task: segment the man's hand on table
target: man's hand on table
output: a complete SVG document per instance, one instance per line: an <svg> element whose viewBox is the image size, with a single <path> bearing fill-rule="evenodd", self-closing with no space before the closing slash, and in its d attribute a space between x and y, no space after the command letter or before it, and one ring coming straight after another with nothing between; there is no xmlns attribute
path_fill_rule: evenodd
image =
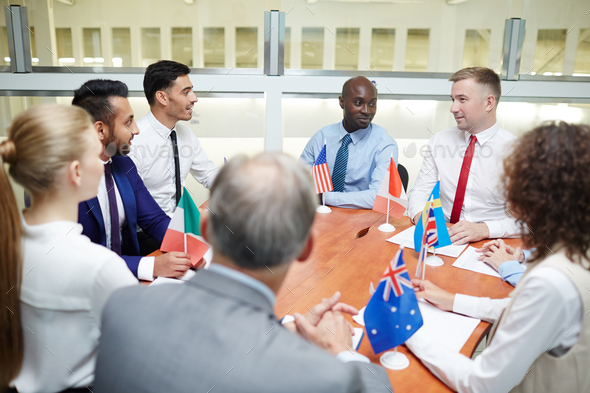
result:
<svg viewBox="0 0 590 393"><path fill-rule="evenodd" d="M294 316L298 332L309 341L317 346L326 350L332 354L336 355L344 351L349 350L352 346L352 335L353 329L350 323L344 317L340 311L325 311L315 327L306 317L296 313Z"/></svg>
<svg viewBox="0 0 590 393"><path fill-rule="evenodd" d="M339 302L341 295L338 291L331 297L329 298L323 298L320 303L311 308L311 309L301 317L304 318L313 326L317 326L324 314L329 311L344 313L352 315L357 315L359 310L347 304ZM298 329L296 322L289 322L282 325L293 333L301 333ZM354 332L351 325L351 334Z"/></svg>
<svg viewBox="0 0 590 393"><path fill-rule="evenodd" d="M453 311L453 307L455 295L444 290L427 280L412 279L412 281L417 298L426 300L438 308L444 311Z"/></svg>
<svg viewBox="0 0 590 393"><path fill-rule="evenodd" d="M449 234L451 242L456 245L460 245L472 242L476 242L485 239L489 238L489 229L485 223L473 223L463 220L458 222L449 228Z"/></svg>
<svg viewBox="0 0 590 393"><path fill-rule="evenodd" d="M478 252L483 254L478 257L479 260L488 263L498 271L500 265L505 262L511 260L516 260L521 263L524 262L524 254L519 247L515 249L508 245L506 245L502 239L498 239L485 243L482 248L475 250Z"/></svg>
<svg viewBox="0 0 590 393"><path fill-rule="evenodd" d="M183 252L172 251L155 257L154 264L154 277L180 277L184 275L187 270L191 267L190 255Z"/></svg>

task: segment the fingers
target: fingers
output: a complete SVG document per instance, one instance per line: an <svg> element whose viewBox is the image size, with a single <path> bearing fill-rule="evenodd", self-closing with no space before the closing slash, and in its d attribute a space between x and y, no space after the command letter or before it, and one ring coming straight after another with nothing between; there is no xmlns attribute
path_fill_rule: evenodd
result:
<svg viewBox="0 0 590 393"><path fill-rule="evenodd" d="M332 311L336 311L347 314L352 315L357 315L359 311L354 307L345 303L338 302L340 303L338 303L332 307Z"/></svg>
<svg viewBox="0 0 590 393"><path fill-rule="evenodd" d="M315 328L305 317L298 313L294 314L295 321L294 321L298 331L302 336L311 341L315 341L311 338L315 337Z"/></svg>
<svg viewBox="0 0 590 393"><path fill-rule="evenodd" d="M312 308L313 312L310 311L316 321L315 325L319 319L321 319L322 315L326 312L330 310L337 304L340 299L341 295L339 291L336 291L332 297L328 298L323 298L320 303L316 305ZM310 315L308 315L308 319L312 319Z"/></svg>

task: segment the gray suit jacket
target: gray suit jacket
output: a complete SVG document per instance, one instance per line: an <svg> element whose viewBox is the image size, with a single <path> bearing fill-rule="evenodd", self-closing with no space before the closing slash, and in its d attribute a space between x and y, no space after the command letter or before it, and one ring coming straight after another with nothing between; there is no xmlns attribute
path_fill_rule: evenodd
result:
<svg viewBox="0 0 590 393"><path fill-rule="evenodd" d="M138 286L125 288L114 293L104 309L102 320L102 336L100 342L94 388L94 393L109 392L257 392L392 392L387 374L383 368L374 364L355 362L344 363L322 350L283 328L274 315L273 307L265 296L255 289L225 276L200 269L194 278L182 285L163 285L149 288Z"/></svg>

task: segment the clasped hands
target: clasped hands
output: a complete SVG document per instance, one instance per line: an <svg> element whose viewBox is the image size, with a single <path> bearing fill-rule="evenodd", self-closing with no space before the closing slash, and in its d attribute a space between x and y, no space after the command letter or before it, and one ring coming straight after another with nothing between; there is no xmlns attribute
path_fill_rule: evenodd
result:
<svg viewBox="0 0 590 393"><path fill-rule="evenodd" d="M358 314L358 310L350 305L339 302L341 296L340 292L336 292L332 297L322 299L320 303L310 309L307 313L303 314L295 313L293 322L285 323L284 327L288 330L294 333L298 333L309 341L335 355L346 350L351 350L352 344L352 336L354 332L352 325L344 318L343 313L353 315Z"/></svg>

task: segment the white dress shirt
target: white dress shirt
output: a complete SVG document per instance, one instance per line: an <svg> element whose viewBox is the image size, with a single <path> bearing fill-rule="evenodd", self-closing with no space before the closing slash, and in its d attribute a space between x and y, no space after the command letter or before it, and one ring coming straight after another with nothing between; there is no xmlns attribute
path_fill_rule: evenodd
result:
<svg viewBox="0 0 590 393"><path fill-rule="evenodd" d="M105 174L103 172L99 185L97 197L102 214L103 220L105 226L106 242L106 247L111 249L111 230L110 207L108 196L108 191L106 188ZM138 265L138 277L140 280L153 281L155 257L142 257ZM124 207L116 182L113 177L113 182L115 191L119 221L119 237L122 239L121 229L126 225L126 217ZM112 159L108 159L107 163L112 163Z"/></svg>
<svg viewBox="0 0 590 393"><path fill-rule="evenodd" d="M504 324L499 326L491 343L482 353L473 360L449 349L442 342L434 342L431 337L421 334L421 328L406 343L407 347L436 375L455 391L462 392L507 392L522 381L536 359L547 352L555 356L562 356L575 344L580 334L584 312L578 290L564 273L552 267L540 266L531 271ZM499 299L479 298L457 294L454 302L453 311L462 314L492 322L499 318L510 299Z"/></svg>
<svg viewBox="0 0 590 393"><path fill-rule="evenodd" d="M11 383L20 393L59 391L72 387L89 387L93 382L97 347L100 334L101 315L104 305L112 292L119 288L137 283L124 261L113 252L92 242L82 234L82 225L73 222L60 221L30 226L21 218L22 228L23 271L21 293L21 317L24 339L24 360L20 373Z"/></svg>
<svg viewBox="0 0 590 393"><path fill-rule="evenodd" d="M519 235L520 231L514 218L508 216L505 209L504 191L501 182L503 172L503 159L509 154L516 137L511 133L501 128L496 122L491 128L476 134L477 140L466 187L464 203L461 212L460 219L475 223L483 222L489 227L489 238L511 237ZM422 211L436 182L440 179L440 198L446 221L449 222L465 152L472 134L460 130L455 126L438 133L431 138L416 182L409 195L408 215L412 218Z"/></svg>
<svg viewBox="0 0 590 393"><path fill-rule="evenodd" d="M149 110L146 116L137 122L140 132L134 139L129 155L136 165L139 174L142 178L147 189L165 213L171 216L176 207L176 198L175 165L172 144L170 136L171 130L159 122ZM197 181L209 190L220 169L213 162L209 160L199 141L190 128L178 122L174 129L176 130L179 155L181 186L184 186L189 171Z"/></svg>

